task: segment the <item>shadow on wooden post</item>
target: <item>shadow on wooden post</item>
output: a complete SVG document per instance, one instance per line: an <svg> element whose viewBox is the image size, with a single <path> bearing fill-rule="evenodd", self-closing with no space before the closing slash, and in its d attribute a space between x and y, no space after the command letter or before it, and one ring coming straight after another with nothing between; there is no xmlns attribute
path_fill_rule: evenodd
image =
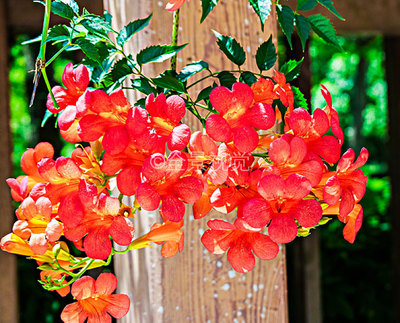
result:
<svg viewBox="0 0 400 323"><path fill-rule="evenodd" d="M207 252L201 244L200 239L202 232L207 228L206 221L214 216L222 218L227 216L212 213L204 219L194 221L188 208L185 220L185 251L171 259L161 259L158 247L138 251L127 257L116 258L115 265L121 292L129 294L133 304L129 314L121 322L258 322L287 323L286 271L284 246L276 259L268 262L257 259L255 269L247 274L235 273L227 261L226 255L214 255ZM181 27L179 43L190 43L178 57L178 70L188 62L202 59L209 62L212 70L230 69L232 66L218 49L211 29L235 37L243 46L247 53L247 65L242 68L257 71L254 57L257 47L272 34L276 44L277 34L275 12L270 18L266 26L266 31L262 35L257 17L249 8L246 1L230 0L220 2L214 12L210 14L205 23L200 26L201 8L199 0L184 4L181 13ZM104 0L105 7L113 16L114 28L119 29L130 21L155 13L149 28L139 33L128 46L132 54L154 43L166 44L171 42L172 14L163 9L165 2L144 0L133 2L129 0ZM137 217L140 222L137 229L137 234L148 230L151 224L155 222L157 215L143 212ZM168 63L148 66L145 73L155 75L168 67ZM196 130L196 119L187 116L186 121L192 128ZM139 98L131 94L130 100L133 104Z"/></svg>
<svg viewBox="0 0 400 323"><path fill-rule="evenodd" d="M10 232L14 218L9 189L5 181L8 178L12 176L11 157L11 143L9 121L9 70L9 52L7 26L7 9L5 1L1 1L0 6L0 107L1 111L0 116L0 181L0 208L1 212L0 231L0 237L4 236ZM18 322L17 287L17 280L16 276L17 272L16 260L16 256L2 252L0 254L0 282L1 286L0 293L0 322L14 323Z"/></svg>

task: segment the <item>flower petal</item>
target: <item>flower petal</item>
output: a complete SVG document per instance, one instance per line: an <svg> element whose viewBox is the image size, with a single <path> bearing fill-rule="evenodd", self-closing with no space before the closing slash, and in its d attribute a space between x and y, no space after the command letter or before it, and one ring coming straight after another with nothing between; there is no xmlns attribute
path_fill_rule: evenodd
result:
<svg viewBox="0 0 400 323"><path fill-rule="evenodd" d="M192 176L187 176L182 178L177 181L174 187L175 194L185 203L192 204L199 200L202 194L203 190L203 183L198 179Z"/></svg>
<svg viewBox="0 0 400 323"><path fill-rule="evenodd" d="M229 262L234 270L238 272L245 273L250 271L254 268L255 262L255 258L253 254L250 249L250 246L243 242L239 240L234 243L228 251L227 256Z"/></svg>
<svg viewBox="0 0 400 323"><path fill-rule="evenodd" d="M252 236L253 238L251 246L253 250L255 255L259 258L263 260L270 260L275 258L278 254L279 250L279 246L273 241L272 241L270 237L261 233L253 233Z"/></svg>
<svg viewBox="0 0 400 323"><path fill-rule="evenodd" d="M159 206L161 199L159 195L155 189L150 185L147 183L143 183L138 186L136 193L136 197L139 204L143 209L148 211L152 211L156 210Z"/></svg>
<svg viewBox="0 0 400 323"><path fill-rule="evenodd" d="M86 253L88 257L95 259L99 259L103 260L107 259L110 254L111 254L112 246L109 236L109 230L105 230L102 228L96 230L90 231L84 239L84 248Z"/></svg>
<svg viewBox="0 0 400 323"><path fill-rule="evenodd" d="M167 144L169 149L172 150L181 150L185 148L188 144L190 139L191 131L189 127L185 124L180 124L174 128L172 132L168 137Z"/></svg>
<svg viewBox="0 0 400 323"><path fill-rule="evenodd" d="M118 319L121 318L127 314L129 310L130 306L130 300L128 296L124 294L113 294L108 297L108 300L109 304L106 309L109 314Z"/></svg>
<svg viewBox="0 0 400 323"><path fill-rule="evenodd" d="M270 224L268 228L268 232L271 239L277 243L288 243L292 241L296 238L297 232L297 227L296 223L291 215L283 214L276 214L272 219Z"/></svg>
<svg viewBox="0 0 400 323"><path fill-rule="evenodd" d="M78 302L74 302L76 303L69 304L64 308L61 314L61 319L62 319L64 323L83 323L87 318L87 314L83 309Z"/></svg>
<svg viewBox="0 0 400 323"><path fill-rule="evenodd" d="M116 243L120 245L125 246L129 245L132 241L134 233L134 230L132 230L133 226L129 226L127 222L129 220L123 217L119 216L117 216L113 221L112 225L110 227L110 234Z"/></svg>
<svg viewBox="0 0 400 323"><path fill-rule="evenodd" d="M135 194L138 186L141 182L141 167L137 166L133 166L133 167L126 168L121 171L117 176L117 185L120 192L121 193L127 196L131 196Z"/></svg>
<svg viewBox="0 0 400 323"><path fill-rule="evenodd" d="M119 126L113 127L107 130L104 135L102 142L103 146L106 151L112 155L116 155L124 151L128 145L129 139L128 133L126 128L124 124L123 126Z"/></svg>
<svg viewBox="0 0 400 323"><path fill-rule="evenodd" d="M170 196L163 196L162 198L162 202L161 211L164 217L173 222L179 222L183 219L185 212L185 207L182 201L180 201L177 197L169 195Z"/></svg>
<svg viewBox="0 0 400 323"><path fill-rule="evenodd" d="M92 277L88 276L83 276L83 277L75 281L72 286L71 291L72 296L78 300L81 300L85 298L91 297L95 292L95 281Z"/></svg>
<svg viewBox="0 0 400 323"><path fill-rule="evenodd" d="M293 208L290 212L299 223L303 227L307 228L316 226L319 222L322 216L322 208L320 204L316 200L312 199L303 200Z"/></svg>
<svg viewBox="0 0 400 323"><path fill-rule="evenodd" d="M259 141L259 137L257 132L251 127L247 126L240 126L242 127L237 127L233 129L233 142L236 148L241 152L246 152L250 153L256 149Z"/></svg>
<svg viewBox="0 0 400 323"><path fill-rule="evenodd" d="M232 132L230 127L226 120L220 115L216 114L212 114L207 118L206 123L206 131L209 136L216 141L224 142L225 141L229 141L232 135Z"/></svg>
<svg viewBox="0 0 400 323"><path fill-rule="evenodd" d="M251 227L256 228L261 228L267 225L270 221L272 212L271 208L268 203L264 199L260 198L253 198L246 203L243 208L243 218Z"/></svg>
<svg viewBox="0 0 400 323"><path fill-rule="evenodd" d="M117 287L118 282L116 277L114 274L110 273L101 273L98 277L95 282L95 291L94 293L98 295L110 295L114 292Z"/></svg>

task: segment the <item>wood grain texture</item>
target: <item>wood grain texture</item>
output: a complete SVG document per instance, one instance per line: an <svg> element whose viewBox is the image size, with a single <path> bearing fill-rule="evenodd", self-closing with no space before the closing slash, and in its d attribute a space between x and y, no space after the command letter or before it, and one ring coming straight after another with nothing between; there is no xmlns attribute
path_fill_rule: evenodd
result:
<svg viewBox="0 0 400 323"><path fill-rule="evenodd" d="M1 212L0 231L0 237L3 237L11 231L14 216L9 189L6 183L6 179L12 176L11 161L11 143L9 121L9 69L8 65L9 61L9 52L7 26L7 10L5 2L1 0L0 5L0 111L0 172L0 208ZM1 287L0 292L0 323L14 323L18 322L17 283L17 271L16 256L4 252L0 252L0 283Z"/></svg>
<svg viewBox="0 0 400 323"><path fill-rule="evenodd" d="M276 259L268 262L257 260L255 268L252 272L245 274L236 273L229 264L225 255L214 255L205 250L200 241L201 234L207 229L206 222L212 218L228 218L214 211L204 219L194 221L189 207L186 212L185 235L185 247L184 252L170 259L163 259L159 254L159 247L149 248L132 253L129 257L116 257L115 266L119 281L119 292L126 293L132 298L132 307L128 315L121 322L260 322L280 323L287 322L286 270L284 246ZM178 70L188 62L203 59L210 63L210 68L215 71L233 68L217 47L211 28L223 34L230 34L242 44L248 56L244 69L257 71L254 56L257 47L272 34L276 43L276 20L274 12L263 35L260 30L259 22L256 16L248 7L244 0L221 1L203 25L199 25L201 10L199 0L184 4L181 14L181 27L179 43L191 43L178 56ZM165 1L137 1L133 4L131 0L104 0L104 6L114 17L114 27L118 29L132 20L146 16L154 11L154 16L148 29L141 32L129 43L129 50L133 53L151 44L157 43L166 44L171 41L172 14L164 10ZM158 217L156 213L142 212L138 217L137 234L144 233ZM169 67L168 63L147 65L146 73L154 76ZM194 130L198 125L194 117L187 116L186 121ZM140 97L130 93L130 99L134 102Z"/></svg>

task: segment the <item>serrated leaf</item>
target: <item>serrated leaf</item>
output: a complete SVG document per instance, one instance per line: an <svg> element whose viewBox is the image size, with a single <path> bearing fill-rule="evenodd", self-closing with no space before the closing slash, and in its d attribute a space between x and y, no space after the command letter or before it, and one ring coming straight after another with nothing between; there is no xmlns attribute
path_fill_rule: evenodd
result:
<svg viewBox="0 0 400 323"><path fill-rule="evenodd" d="M284 74L285 74L286 80L288 82L290 82L298 77L304 57L302 59L298 61L294 60L290 60L286 62L285 63L280 69L280 72Z"/></svg>
<svg viewBox="0 0 400 323"><path fill-rule="evenodd" d="M152 86L148 80L142 77L138 79L133 79L131 84L133 88L147 95L151 94L152 93L156 93L156 91L154 87Z"/></svg>
<svg viewBox="0 0 400 323"><path fill-rule="evenodd" d="M105 75L103 82L106 88L111 86L115 87L115 83L117 86L121 85L126 78L133 73L132 68L132 67L129 62L126 58L122 58L124 59L119 60L112 66L110 71Z"/></svg>
<svg viewBox="0 0 400 323"><path fill-rule="evenodd" d="M95 45L90 42L89 40L83 38L79 38L75 40L75 42L80 48L83 52L88 58L93 60L98 61L100 56L99 55L98 51Z"/></svg>
<svg viewBox="0 0 400 323"><path fill-rule="evenodd" d="M138 19L129 23L129 24L122 28L117 38L117 41L118 45L122 46L136 33L140 31L146 27L149 23L152 17L152 13L146 18L142 19Z"/></svg>
<svg viewBox="0 0 400 323"><path fill-rule="evenodd" d="M334 6L332 0L317 0L321 5L325 7L337 17L342 20L345 20L338 12Z"/></svg>
<svg viewBox="0 0 400 323"><path fill-rule="evenodd" d="M277 5L276 7L278 20L284 34L285 34L291 49L292 47L292 42L291 37L293 33L294 29L294 23L295 19L293 10L289 7L285 5Z"/></svg>
<svg viewBox="0 0 400 323"><path fill-rule="evenodd" d="M152 79L153 83L157 86L162 88L172 90L180 93L184 93L185 92L185 88L183 83L177 78L177 73L171 70L167 70L159 76L155 78Z"/></svg>
<svg viewBox="0 0 400 323"><path fill-rule="evenodd" d="M272 1L270 0L249 0L249 2L253 9L255 11L259 18L261 23L262 31L264 31L264 25L269 16L271 11Z"/></svg>
<svg viewBox="0 0 400 323"><path fill-rule="evenodd" d="M102 38L106 37L107 39L107 34L110 32L114 32L109 22L107 21L103 18L99 16L93 15L86 15L85 18L80 21L80 24L84 26L88 31L95 35L99 35Z"/></svg>
<svg viewBox="0 0 400 323"><path fill-rule="evenodd" d="M215 87L216 86L209 86L200 91L200 92L196 100L196 103L202 100L204 100L208 99L210 94Z"/></svg>
<svg viewBox="0 0 400 323"><path fill-rule="evenodd" d="M250 86L256 82L257 80L257 78L252 72L246 71L242 73L241 72L239 79L239 81L245 83Z"/></svg>
<svg viewBox="0 0 400 323"><path fill-rule="evenodd" d="M292 86L291 87L294 98L294 107L297 108L302 107L300 108L308 109L308 105L303 93L302 93L298 87Z"/></svg>
<svg viewBox="0 0 400 323"><path fill-rule="evenodd" d="M218 77L221 86L224 86L231 89L233 84L238 81L237 80L236 78L232 73L226 71L220 72L217 77Z"/></svg>
<svg viewBox="0 0 400 323"><path fill-rule="evenodd" d="M222 35L215 31L213 31L218 40L217 41L218 46L227 57L227 58L235 64L239 66L240 66L245 62L246 56L246 55L241 45L233 38L229 36L226 36Z"/></svg>
<svg viewBox="0 0 400 323"><path fill-rule="evenodd" d="M204 70L209 68L209 64L203 61L198 61L187 65L182 69L178 76L179 79L183 82L190 78L192 76Z"/></svg>
<svg viewBox="0 0 400 323"><path fill-rule="evenodd" d="M312 30L323 39L328 43L340 50L342 50L341 44L340 46L336 33L336 32L329 19L319 14L308 16L307 20L311 26Z"/></svg>
<svg viewBox="0 0 400 323"><path fill-rule="evenodd" d="M275 47L272 41L272 35L271 35L268 40L259 46L256 53L256 61L257 65L260 70L260 71L267 70L273 67L277 59L277 55Z"/></svg>
<svg viewBox="0 0 400 323"><path fill-rule="evenodd" d="M202 0L202 14L200 22L201 23L205 20L208 15L214 8L217 4L219 0Z"/></svg>
<svg viewBox="0 0 400 323"><path fill-rule="evenodd" d="M297 33L301 41L303 52L305 49L306 42L309 37L311 29L306 17L305 17L301 15L296 15L295 17L295 21L296 25Z"/></svg>
<svg viewBox="0 0 400 323"><path fill-rule="evenodd" d="M59 0L62 2L66 4L77 14L79 14L79 6L75 0Z"/></svg>
<svg viewBox="0 0 400 323"><path fill-rule="evenodd" d="M154 45L146 48L142 50L137 54L136 59L139 65L146 64L152 62L162 62L170 58L185 47L187 44L178 46L164 45Z"/></svg>
<svg viewBox="0 0 400 323"><path fill-rule="evenodd" d="M69 29L64 25L56 25L49 29L46 41L49 42L56 41L65 40L69 39L70 33Z"/></svg>
<svg viewBox="0 0 400 323"><path fill-rule="evenodd" d="M88 66L91 71L91 80L96 83L98 83L102 82L103 78L104 78L111 67L114 60L114 56L109 56L108 58L104 59L99 66L99 62L91 60L90 60L86 58L81 62L85 65Z"/></svg>
<svg viewBox="0 0 400 323"><path fill-rule="evenodd" d="M53 113L46 109L45 114L43 118L41 123L41 127L44 127L49 118L54 115Z"/></svg>
<svg viewBox="0 0 400 323"><path fill-rule="evenodd" d="M317 4L317 0L297 0L297 10L303 11L312 10Z"/></svg>
<svg viewBox="0 0 400 323"><path fill-rule="evenodd" d="M68 4L61 0L55 0L55 1L51 3L51 11L52 13L67 19L72 20L74 16L75 13L72 7Z"/></svg>

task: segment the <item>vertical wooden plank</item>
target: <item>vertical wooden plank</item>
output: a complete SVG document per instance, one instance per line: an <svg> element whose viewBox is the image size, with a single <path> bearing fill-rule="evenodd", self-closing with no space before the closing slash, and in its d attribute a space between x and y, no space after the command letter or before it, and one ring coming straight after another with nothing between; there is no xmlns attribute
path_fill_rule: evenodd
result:
<svg viewBox="0 0 400 323"><path fill-rule="evenodd" d="M285 248L281 246L281 252L275 260L268 262L256 261L255 269L247 274L240 274L233 271L226 259L226 255L214 255L207 252L201 244L200 239L202 232L207 228L206 223L209 218L226 218L226 216L213 212L204 219L194 221L189 208L186 215L185 232L185 249L182 254L169 259L161 259L158 248L149 248L133 253L128 257L116 258L116 270L120 284L120 291L129 294L133 301L131 312L121 322L283 322L287 322ZM178 57L178 70L188 62L203 59L210 63L211 69L215 71L234 68L218 49L211 29L234 36L243 46L248 56L244 69L257 70L254 57L257 48L272 32L275 43L277 39L275 11L267 24L265 34L261 33L258 20L245 1L239 0L220 1L214 12L209 16L204 24L200 26L201 7L199 1L193 1L184 5L181 12L181 27L179 43L190 43ZM114 17L114 27L118 29L132 20L154 13L150 28L137 35L129 45L130 52L135 53L140 49L155 43L171 43L172 14L162 9L167 1L136 1L134 5L128 0L104 0L105 7ZM138 234L147 231L158 215L143 211L139 216ZM168 68L169 63L148 66L146 72L154 75ZM189 116L185 120L195 130L195 119ZM130 96L133 103L138 98L135 94Z"/></svg>
<svg viewBox="0 0 400 323"><path fill-rule="evenodd" d="M2 213L0 224L0 236L2 237L10 232L14 218L9 189L5 181L8 178L12 176L11 157L11 143L9 123L9 77L8 72L9 54L7 24L7 7L5 1L1 1L0 4L0 111L0 172L0 209ZM11 323L18 321L17 300L16 256L2 252L0 254L0 285L2 286L0 290L0 322Z"/></svg>
<svg viewBox="0 0 400 323"><path fill-rule="evenodd" d="M399 147L400 137L400 128L398 125L400 121L400 97L399 92L400 84L400 80L398 76L400 72L400 62L398 58L400 54L400 36L385 36L384 41L384 47L386 58L385 64L388 94L389 135L388 152L388 157L389 173L391 185L391 200L389 213L392 218L392 234L393 241L392 245L393 255L393 322L400 322L400 238L398 233L400 229L400 169L398 165L400 158L400 151Z"/></svg>

